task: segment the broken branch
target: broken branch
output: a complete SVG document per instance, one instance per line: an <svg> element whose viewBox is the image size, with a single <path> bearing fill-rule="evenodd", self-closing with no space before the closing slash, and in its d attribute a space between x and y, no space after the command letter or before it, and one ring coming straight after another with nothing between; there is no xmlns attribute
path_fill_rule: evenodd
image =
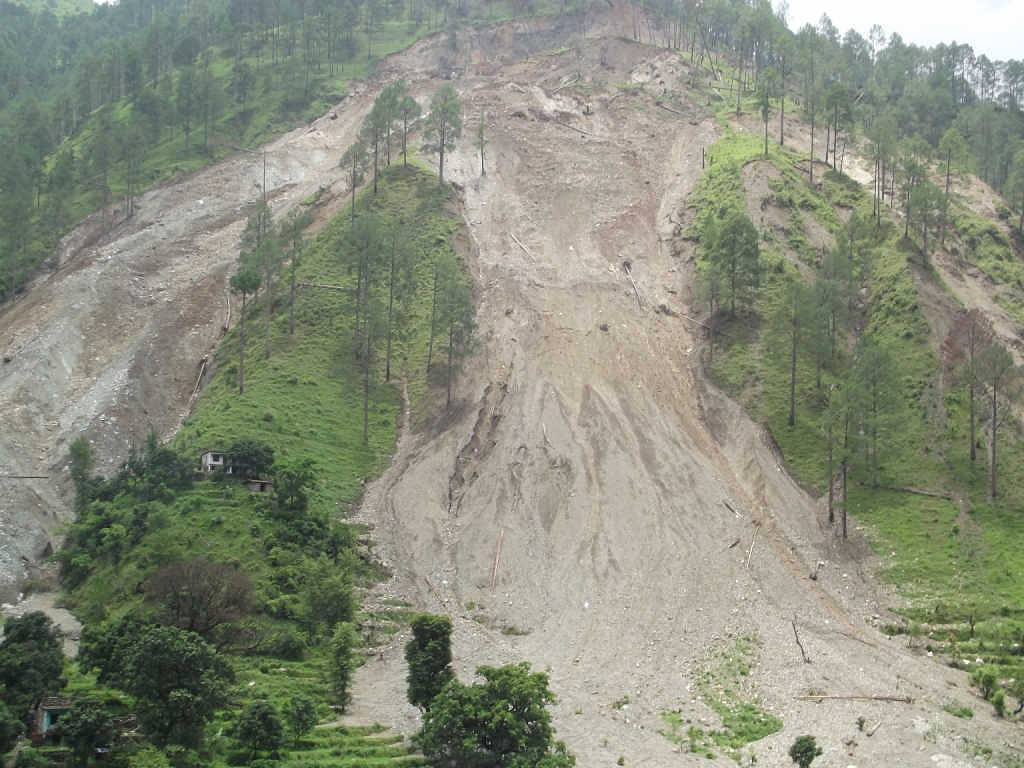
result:
<svg viewBox="0 0 1024 768"><path fill-rule="evenodd" d="M642 310L642 301L636 284L631 274L631 270L628 261L623 263L623 268L633 288L638 304L638 308Z"/></svg>
<svg viewBox="0 0 1024 768"><path fill-rule="evenodd" d="M760 525L756 525L749 550L747 555L745 567L749 570L749 565L751 556L756 540L757 534L760 528Z"/></svg>
<svg viewBox="0 0 1024 768"><path fill-rule="evenodd" d="M500 531L497 543L496 555L493 566L490 587L493 592L496 581L496 575L499 563L501 553L504 529L502 528Z"/></svg>
<svg viewBox="0 0 1024 768"><path fill-rule="evenodd" d="M796 643L798 646L802 656L804 663L811 663L811 661L807 655L804 647L799 637L798 631L794 619L791 623L793 630Z"/></svg>
<svg viewBox="0 0 1024 768"><path fill-rule="evenodd" d="M552 123L553 122L563 127L577 132L585 136L590 136L593 135L584 130L577 128L566 123L556 119L552 119Z"/></svg>
<svg viewBox="0 0 1024 768"><path fill-rule="evenodd" d="M805 696L795 696L794 699L799 700L813 701L834 700L858 700L873 701L894 702L912 704L915 700L910 697L886 696L852 695L809 695Z"/></svg>
<svg viewBox="0 0 1024 768"><path fill-rule="evenodd" d="M512 239L531 259L535 257L533 255L529 250L516 236L513 232L509 232L509 234Z"/></svg>

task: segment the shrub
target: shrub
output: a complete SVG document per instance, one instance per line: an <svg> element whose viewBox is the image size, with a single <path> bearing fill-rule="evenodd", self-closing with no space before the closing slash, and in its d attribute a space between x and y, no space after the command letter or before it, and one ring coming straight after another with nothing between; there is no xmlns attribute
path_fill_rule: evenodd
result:
<svg viewBox="0 0 1024 768"><path fill-rule="evenodd" d="M970 682L978 688L982 696L987 700L991 699L997 688L997 679L995 670L987 666L976 669L970 677Z"/></svg>
<svg viewBox="0 0 1024 768"><path fill-rule="evenodd" d="M809 735L804 735L797 738L794 742L789 751L789 755L793 761L801 768L808 768L815 759L823 753L823 750L817 745L814 737Z"/></svg>
<svg viewBox="0 0 1024 768"><path fill-rule="evenodd" d="M1000 689L992 696L992 702L997 716L1001 718L1005 716L1005 692Z"/></svg>

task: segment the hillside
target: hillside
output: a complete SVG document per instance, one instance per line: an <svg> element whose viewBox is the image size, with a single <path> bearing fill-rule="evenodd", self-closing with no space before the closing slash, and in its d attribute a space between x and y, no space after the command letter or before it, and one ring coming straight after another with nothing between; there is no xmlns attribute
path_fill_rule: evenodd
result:
<svg viewBox="0 0 1024 768"><path fill-rule="evenodd" d="M690 86L706 74L680 53L626 40L627 8L597 13L585 30L574 17L525 21L460 32L456 67L446 38L431 37L384 61L378 76L316 121L267 145L268 187L276 218L322 189L321 222L344 207L349 191L336 159L353 140L381 85L403 77L422 102L451 76L465 103L466 126L486 115L487 175L466 131L445 165L455 184L468 235L458 241L470 269L478 306L477 344L456 384L451 412L413 411L387 471L368 487L354 521L371 526L375 552L394 575L369 594L370 605L400 602L454 617L457 671L467 680L476 664L527 660L551 676L556 728L583 765L757 764L783 767L795 736L813 732L826 750L820 765L969 765L979 755L1000 766L1020 765L1019 721L996 719L962 671L942 665L925 640L882 632L935 605L932 596L907 593L931 584L958 540L946 536L961 512L945 499L916 502L863 488L855 499L850 538L844 542L826 518L814 428L786 436L781 378L758 335L785 282L812 276L821 247L831 248L870 195L834 173L818 188L805 186L797 172L803 127L795 123L786 147L759 161L760 123L730 121L710 90ZM40 279L3 317L10 338L4 371L2 461L18 474L60 474L69 439L86 432L109 470L151 429L170 437L189 413L202 359L211 359L232 305L225 286L248 203L259 194L260 157L241 156L140 197L140 214L86 249L92 221L69 236L59 271ZM946 465L929 455L958 441L962 406L951 401L939 421L913 411L934 383L947 315L961 303L990 312L1006 342L1016 336L1014 272L1005 274L995 302L983 248L961 259L974 227L1009 227L971 219L973 196L933 267L917 269L913 241L900 243L895 211L871 247L879 252L857 307L858 318L891 335L904 370L896 395L908 410L892 433L898 450L883 468L885 483L975 494L985 478L951 457ZM727 331L717 364L707 360L706 315L694 286L703 259L696 229L722 195L743 208L768 236L762 253L770 271L755 309ZM350 719L357 723L384 722L409 735L418 725L419 712L405 703L404 631L360 670ZM7 539L8 597L14 594L19 557L36 558L66 510L67 490L36 480L4 487L4 508L37 512ZM977 504L972 523L989 541L985 564L1006 571L1019 532L1000 507ZM977 592L1002 587L986 610L1018 609L1019 595L1009 573L979 573ZM217 421L198 419L179 435L192 449L217 434ZM819 415L811 385L801 388L801 428ZM912 510L927 524L893 531L891 519ZM913 570L895 544L923 553ZM1007 479L1021 461L1016 446L1008 452ZM969 722L953 716L956 706L974 710ZM876 576L885 567L902 592ZM336 501L353 491L331 488Z"/></svg>

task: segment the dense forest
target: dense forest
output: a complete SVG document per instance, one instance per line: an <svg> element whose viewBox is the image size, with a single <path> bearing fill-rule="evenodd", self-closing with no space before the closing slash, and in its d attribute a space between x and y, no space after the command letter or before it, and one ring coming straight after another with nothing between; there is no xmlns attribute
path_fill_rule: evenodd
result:
<svg viewBox="0 0 1024 768"><path fill-rule="evenodd" d="M554 13L587 13L590 8L577 1L538 9L530 2L472 4L460 1L304 0L127 1L77 14L55 15L0 1L0 139L9 150L0 159L0 294L9 298L52 251L60 235L91 211L121 199L121 216L130 212L137 191L178 172L186 171L322 112L344 93L344 77L366 73L368 61L423 34L470 18L493 19L547 10ZM686 51L738 96L760 88L785 108L789 100L812 125L821 157L839 167L851 141L866 142L875 160L878 196L894 191L900 177L917 174L922 162L940 162L949 173L970 169L1020 207L1024 198L1021 100L1024 95L1024 61L994 61L964 43L922 48L873 26L869 39L852 30L842 34L825 15L817 25L790 31L768 2L669 0L633 8L633 38ZM930 207L936 195L917 194Z"/></svg>

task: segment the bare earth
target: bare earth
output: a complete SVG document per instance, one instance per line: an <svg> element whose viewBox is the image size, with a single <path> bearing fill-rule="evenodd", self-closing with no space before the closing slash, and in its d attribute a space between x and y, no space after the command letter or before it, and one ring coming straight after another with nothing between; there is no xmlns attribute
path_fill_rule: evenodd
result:
<svg viewBox="0 0 1024 768"><path fill-rule="evenodd" d="M467 130L446 165L446 176L460 185L470 240L465 246L478 300L478 345L457 384L455 404L443 423L416 423L404 431L392 467L369 490L357 518L373 525L376 550L395 573L367 599L398 598L453 616L457 672L467 681L478 664L526 660L551 675L556 729L584 766L649 766L734 764L680 752L659 733L661 712L675 708L706 730L720 724L696 694L694 673L734 635L756 633L764 644L749 683L785 729L752 746L760 766L792 765L786 753L795 736L812 732L825 749L821 766L974 766L964 735L1001 753L1020 741L1018 729L998 721L967 688L966 676L877 631L888 597L869 575L875 564L858 530L844 547L823 519L822 505L789 479L761 428L702 378L697 352L701 342L687 299L692 276L687 243L677 238L688 195L700 175L700 149L716 140L715 127L695 103L675 115L653 104L662 89L683 90L686 66L670 52L624 41L627 18L615 9L597 19L581 42L578 22L547 20L460 33L457 57L441 36L386 61L377 84L344 100L333 113L268 145L269 184L277 217L323 184L345 202L337 159L354 137L380 83L403 76L425 102L438 86L442 58L458 60L454 83L465 101ZM213 349L227 320L226 278L235 260L244 204L260 195L261 158L245 155L143 196L140 214L88 248L68 251L60 268L3 314L0 345L13 360L0 368L0 471L60 476L68 441L85 432L111 467L151 428L168 435L186 414L201 360ZM69 507L67 488L51 480L0 485L2 545L10 593L21 556L35 557ZM384 722L409 735L418 725L418 711L406 705L402 633L358 672L352 720ZM794 700L809 693L911 696L915 703ZM482 109L488 122L487 176L468 137ZM966 723L941 711L949 700L971 705L978 714ZM882 726L870 737L856 728L857 717ZM804 663L793 637L793 620L812 663ZM562 88L581 71L588 89ZM645 94L617 88L615 83L644 83ZM817 582L807 578L819 560L826 562Z"/></svg>

